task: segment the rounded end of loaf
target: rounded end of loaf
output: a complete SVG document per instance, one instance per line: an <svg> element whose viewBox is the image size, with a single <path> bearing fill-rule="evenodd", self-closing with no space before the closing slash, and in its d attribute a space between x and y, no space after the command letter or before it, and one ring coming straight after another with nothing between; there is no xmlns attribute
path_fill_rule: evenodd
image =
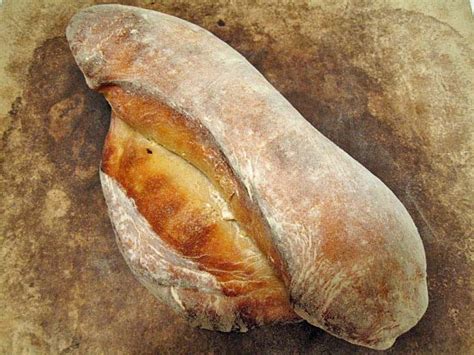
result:
<svg viewBox="0 0 474 355"><path fill-rule="evenodd" d="M327 308L322 316L313 316L317 311L312 310L311 306L294 304L295 313L311 324L324 330L334 336L349 342L353 344L377 350L386 350L393 346L398 337L413 328L423 316L428 306L428 296L426 282L420 282L415 288L414 293L418 294L415 298L409 301L401 299L391 311L385 310L385 315L381 320L374 321L371 308L373 307L372 301L367 302L363 300L359 302L354 302L353 297L356 291L347 291L346 295L342 295L339 300L334 300L335 304ZM340 313L337 309L342 303L348 310L358 308L357 315L351 317L349 312L341 316L334 315Z"/></svg>
<svg viewBox="0 0 474 355"><path fill-rule="evenodd" d="M87 84L91 89L96 89L107 81L109 71L107 69L110 64L111 53L104 52L106 47L101 45L106 41L116 41L120 33L120 28L126 28L120 23L127 19L128 25L132 25L136 22L130 12L123 10L131 7L120 5L109 5L105 4L88 7L75 14L70 20L66 29L66 36L72 53L77 64L83 73ZM115 37L111 36L115 33Z"/></svg>
<svg viewBox="0 0 474 355"><path fill-rule="evenodd" d="M417 230L408 213L399 201L390 192L391 197L374 215L381 218L378 223L370 223L371 229L363 226L363 222L375 218L367 215L363 219L350 213L342 214L343 218L335 214L323 223L316 261L304 269L306 276L312 267L314 277L308 278L298 274L292 281L290 288L295 311L298 315L312 324L323 329L331 334L354 344L378 350L384 350L390 348L398 337L415 326L425 313L428 305L428 293L426 275L426 263L423 245Z"/></svg>
<svg viewBox="0 0 474 355"><path fill-rule="evenodd" d="M275 140L260 153L259 159L273 161L293 172L298 168L300 173L288 174L272 166L266 170L266 178L259 181L259 200L272 228L277 234L276 242L288 265L291 280L289 286L290 297L297 313L310 323L323 329L336 336L352 343L376 349L388 348L398 336L412 328L421 318L427 307L426 261L423 244L416 228L406 209L393 193L382 182L349 156L322 137L318 137L319 151L307 150L305 146L294 144L304 138L302 129L295 130L279 140ZM288 152L301 158L306 164L302 168L280 152ZM316 162L312 170L310 162Z"/></svg>

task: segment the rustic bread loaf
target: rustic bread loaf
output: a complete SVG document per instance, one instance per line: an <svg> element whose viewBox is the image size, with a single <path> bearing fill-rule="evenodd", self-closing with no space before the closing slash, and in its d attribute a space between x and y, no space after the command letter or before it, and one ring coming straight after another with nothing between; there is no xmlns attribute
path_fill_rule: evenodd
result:
<svg viewBox="0 0 474 355"><path fill-rule="evenodd" d="M151 291L198 326L225 331L270 323L296 321L299 317L349 342L377 349L389 348L398 336L415 325L427 308L426 262L422 243L414 224L403 205L382 182L316 130L238 53L204 29L174 17L148 10L118 5L100 5L83 10L72 19L66 32L71 49L90 87L103 93L113 109L111 127L105 145L101 175L102 185L119 246L134 273Z"/></svg>

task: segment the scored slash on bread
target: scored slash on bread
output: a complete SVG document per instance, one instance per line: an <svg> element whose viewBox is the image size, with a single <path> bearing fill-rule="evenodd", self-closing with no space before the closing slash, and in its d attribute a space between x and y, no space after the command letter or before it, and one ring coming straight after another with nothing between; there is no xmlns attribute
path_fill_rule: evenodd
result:
<svg viewBox="0 0 474 355"><path fill-rule="evenodd" d="M224 331L235 329L243 331L252 326L271 323L292 321L298 319L290 306L287 292L272 267L256 246L235 221L219 192L203 173L185 160L133 130L114 114L104 148L101 177L112 220L121 222L114 222L118 243L130 267L140 278L144 278L152 292L163 298L167 298L177 311L199 326ZM141 228L133 226L136 219L140 219ZM141 211L129 213L133 209ZM123 205L129 206L127 211Z"/></svg>
<svg viewBox="0 0 474 355"><path fill-rule="evenodd" d="M257 325L296 321L301 318L349 342L377 349L389 348L398 336L415 325L427 308L426 264L423 246L415 226L403 205L382 182L317 131L238 53L204 29L174 17L149 10L117 5L101 5L85 9L73 17L67 29L67 36L72 52L90 87L104 94L112 108L112 120L103 155L101 181L119 246L130 267L140 281L157 296L197 326L224 331L244 330Z"/></svg>

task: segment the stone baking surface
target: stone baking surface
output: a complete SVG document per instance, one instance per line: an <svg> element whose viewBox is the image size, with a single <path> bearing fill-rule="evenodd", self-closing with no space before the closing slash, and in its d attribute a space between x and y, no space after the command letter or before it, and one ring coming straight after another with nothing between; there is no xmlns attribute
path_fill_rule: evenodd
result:
<svg viewBox="0 0 474 355"><path fill-rule="evenodd" d="M313 125L365 166L390 187L408 209L422 235L427 257L430 306L420 323L397 341L389 353L468 353L474 351L473 280L473 171L472 167L474 88L473 21L467 1L407 1L302 2L276 6L275 2L254 2L250 5L232 5L227 1L135 1L120 2L157 10L186 19L213 32L245 56ZM79 9L98 1L6 0L0 7L0 129L2 136L1 156L0 283L0 353L97 353L307 353L324 354L369 353L373 352L341 341L305 323L254 329L245 334L225 334L192 328L152 296L134 278L116 246L99 182L98 167L111 111L102 96L89 90L69 51L64 32L70 17Z"/></svg>

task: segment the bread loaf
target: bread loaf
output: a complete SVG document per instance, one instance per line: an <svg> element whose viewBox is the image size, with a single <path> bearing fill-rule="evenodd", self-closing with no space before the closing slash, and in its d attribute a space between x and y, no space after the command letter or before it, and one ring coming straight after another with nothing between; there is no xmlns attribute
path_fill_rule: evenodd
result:
<svg viewBox="0 0 474 355"><path fill-rule="evenodd" d="M244 330L257 325L304 320L350 342L376 349L389 348L398 336L415 325L425 312L428 302L424 248L415 225L403 205L383 183L315 129L238 53L204 29L174 17L153 11L118 5L101 5L85 9L73 17L67 29L67 36L72 52L90 87L104 94L112 108L111 126L105 144L101 172L101 182L120 249L137 278L157 296L197 326L224 331Z"/></svg>

